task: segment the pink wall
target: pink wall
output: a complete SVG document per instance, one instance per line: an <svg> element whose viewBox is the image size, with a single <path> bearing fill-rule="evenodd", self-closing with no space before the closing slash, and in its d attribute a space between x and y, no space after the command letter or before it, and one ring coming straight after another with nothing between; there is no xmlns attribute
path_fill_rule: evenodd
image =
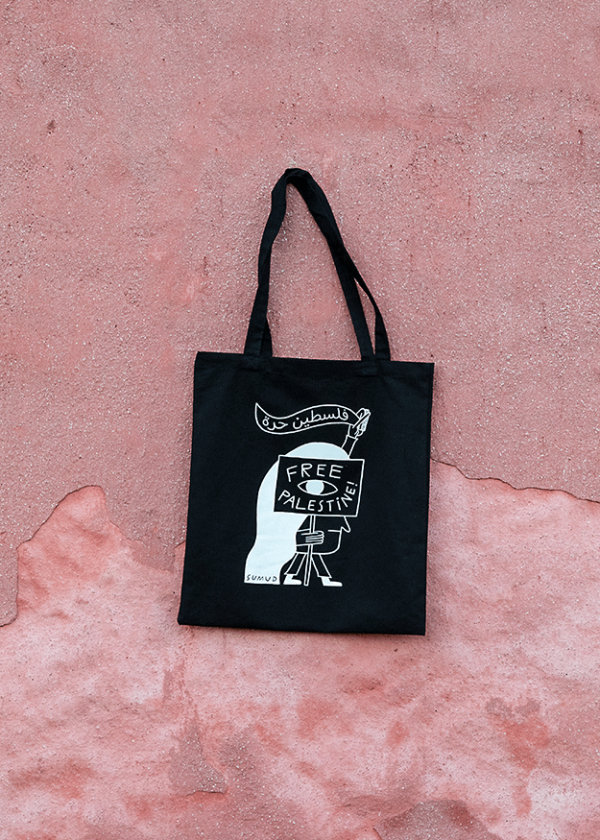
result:
<svg viewBox="0 0 600 840"><path fill-rule="evenodd" d="M600 245L600 9L595 3L504 0L313 3L295 0L218 3L172 0L141 3L15 0L2 10L0 64L3 496L0 589L1 835L14 840L224 840L278 838L289 840L596 840L599 834L600 471L597 467L600 406L598 336ZM391 333L394 358L436 361L428 630L426 638L319 636L181 628L175 622L186 505L192 365L196 349L240 351L253 293L257 249L272 184L290 164L309 169L329 195L350 251L379 299ZM292 211L276 250L272 315L277 353L288 355L355 357L354 340L325 250L297 195L289 195ZM19 558L19 613L15 619L17 554Z"/></svg>

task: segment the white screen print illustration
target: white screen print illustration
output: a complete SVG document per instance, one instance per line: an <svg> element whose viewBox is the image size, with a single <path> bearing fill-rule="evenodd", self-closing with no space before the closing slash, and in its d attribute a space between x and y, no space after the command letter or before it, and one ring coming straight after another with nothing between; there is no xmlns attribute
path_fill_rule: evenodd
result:
<svg viewBox="0 0 600 840"><path fill-rule="evenodd" d="M286 435L327 425L344 425L348 428L342 446L320 441L306 443L279 457L266 474L259 489L257 501L257 537L246 561L244 579L245 583L308 586L314 571L323 586L342 587L342 582L334 579L325 560L340 549L344 533L351 532L350 521L359 514L364 460L351 458L355 444L366 428L372 412L362 407L358 413L339 405L324 405L314 406L285 417L274 417L255 404L255 419L261 430L271 434Z"/></svg>

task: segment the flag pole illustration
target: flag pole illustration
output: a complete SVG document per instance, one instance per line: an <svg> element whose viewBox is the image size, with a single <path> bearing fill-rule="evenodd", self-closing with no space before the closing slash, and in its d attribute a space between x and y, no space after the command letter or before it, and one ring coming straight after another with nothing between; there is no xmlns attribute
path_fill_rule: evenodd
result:
<svg viewBox="0 0 600 840"><path fill-rule="evenodd" d="M275 416L267 412L257 403L255 407L255 420L261 431L276 435L289 435L331 425L346 425L346 434L342 446L318 440L303 444L280 456L264 477L257 497L257 533L255 543L246 560L244 579L246 583L302 586L309 587L313 570L323 586L338 588L343 583L333 577L323 557L339 552L343 534L351 531L349 521L359 514L364 460L351 458L358 439L364 434L371 416L370 409L364 408L354 411L344 406L329 404L313 406L285 416Z"/></svg>
<svg viewBox="0 0 600 840"><path fill-rule="evenodd" d="M310 581L310 575L313 564L313 544L309 543L307 549L307 554L305 562L304 577L303 582L304 586L308 586ZM311 515L309 529L311 534L316 534L316 515ZM287 578L292 576L286 575Z"/></svg>
<svg viewBox="0 0 600 840"><path fill-rule="evenodd" d="M367 409L361 408L357 414L358 420L354 425L349 426L344 443L342 446L348 453L349 458L351 456L353 449L358 439L365 431L372 413Z"/></svg>

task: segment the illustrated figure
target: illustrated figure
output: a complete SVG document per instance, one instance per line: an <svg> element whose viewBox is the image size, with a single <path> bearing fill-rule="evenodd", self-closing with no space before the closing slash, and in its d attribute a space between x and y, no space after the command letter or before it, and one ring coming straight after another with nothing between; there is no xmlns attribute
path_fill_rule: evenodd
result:
<svg viewBox="0 0 600 840"><path fill-rule="evenodd" d="M290 562L283 567L282 572L284 585L308 585L310 581L311 570L315 570L324 586L342 586L341 582L334 580L322 556L335 553L340 548L343 532L350 532L350 526L346 517L327 517L309 516L304 521L296 534L296 552Z"/></svg>
<svg viewBox="0 0 600 840"><path fill-rule="evenodd" d="M247 558L244 579L245 583L297 585L309 586L313 570L324 586L341 587L343 582L334 579L324 559L338 551L342 543L342 535L351 531L348 517L329 512L327 516L284 509L275 510L274 501L278 475L278 461L266 473L259 489L257 501L257 534L255 542ZM368 409L362 409L356 414L352 414L353 423L344 420L348 426L346 437L342 446L318 441L301 445L285 454L287 459L308 459L339 463L349 459L356 441L364 432L370 416ZM317 478L299 483L306 493L316 499L327 496L326 482ZM306 409L304 416L310 411L315 417L315 409ZM268 429L273 433L287 433Z"/></svg>

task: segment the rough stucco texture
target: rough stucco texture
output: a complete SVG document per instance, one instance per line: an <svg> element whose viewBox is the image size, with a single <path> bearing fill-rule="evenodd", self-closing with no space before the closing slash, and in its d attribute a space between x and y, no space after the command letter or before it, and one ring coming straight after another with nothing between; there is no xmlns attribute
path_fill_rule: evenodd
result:
<svg viewBox="0 0 600 840"><path fill-rule="evenodd" d="M145 545L147 564L168 568L173 546L183 540L192 360L196 349L241 350L253 291L257 250L271 186L286 166L294 164L310 169L329 195L350 248L385 312L396 358L435 361L438 366L432 454L472 477L497 477L514 485L564 489L580 497L600 499L597 464L600 367L597 356L600 184L600 7L586 2L348 2L206 3L184 0L144 3L15 0L2 8L0 128L3 340L2 348L5 524L2 611L6 621L14 615L15 552L67 493L92 483L106 489L118 524ZM354 357L355 345L323 246L295 203L276 257L273 319L277 352L286 355Z"/></svg>
<svg viewBox="0 0 600 840"><path fill-rule="evenodd" d="M496 480L468 481L453 467L436 465L433 475L429 633L427 637L349 636L274 633L179 627L175 621L180 570L151 569L140 562L140 547L111 523L102 490L88 487L69 495L19 554L21 577L18 620L2 630L2 719L0 752L9 768L0 785L3 836L15 840L138 838L145 840L261 838L343 840L548 840L590 840L599 836L598 737L600 678L596 664L600 630L595 616L600 570L590 546L600 542L600 505L557 492L516 490Z"/></svg>
<svg viewBox="0 0 600 840"><path fill-rule="evenodd" d="M0 663L2 790L0 837L10 840L168 840L260 838L343 840L594 840L600 835L597 674L600 522L598 313L600 309L600 7L595 3L510 0L349 0L342 4L293 0L214 3L180 0L143 2L13 0L0 8L0 251L2 499L0 534L0 624ZM178 628L174 616L185 525L193 360L196 350L241 351L254 289L256 257L272 184L290 164L310 169L329 196L349 249L381 304L397 358L436 362L428 635L424 639L319 637ZM271 317L277 354L354 359L356 347L326 250L298 197L291 193L289 215L276 247ZM20 559L20 609L16 621L17 552Z"/></svg>

